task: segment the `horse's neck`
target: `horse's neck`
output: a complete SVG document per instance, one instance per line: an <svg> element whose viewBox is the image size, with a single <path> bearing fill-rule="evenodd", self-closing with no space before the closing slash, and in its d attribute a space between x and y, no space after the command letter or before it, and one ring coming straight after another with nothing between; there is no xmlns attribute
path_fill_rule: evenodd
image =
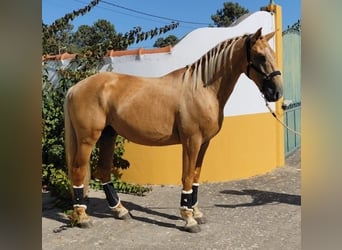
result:
<svg viewBox="0 0 342 250"><path fill-rule="evenodd" d="M229 97L232 92L239 77L243 71L243 65L246 60L246 53L244 47L244 37L238 37L223 42L219 44L204 55L197 61L183 69L175 72L182 74L182 82L187 82L191 88L197 89L198 88L208 88L218 100L219 103L222 110Z"/></svg>
<svg viewBox="0 0 342 250"><path fill-rule="evenodd" d="M211 89L218 99L221 109L223 109L234 88L239 77L243 71L243 63L245 60L244 39L240 38L231 44L227 49L222 52L223 57L221 63L216 65L221 66L212 74L211 83L207 87Z"/></svg>
<svg viewBox="0 0 342 250"><path fill-rule="evenodd" d="M236 74L226 75L219 79L218 80L216 84L213 84L214 92L217 97L221 109L223 109L229 98L234 89L234 88L241 73L234 73Z"/></svg>

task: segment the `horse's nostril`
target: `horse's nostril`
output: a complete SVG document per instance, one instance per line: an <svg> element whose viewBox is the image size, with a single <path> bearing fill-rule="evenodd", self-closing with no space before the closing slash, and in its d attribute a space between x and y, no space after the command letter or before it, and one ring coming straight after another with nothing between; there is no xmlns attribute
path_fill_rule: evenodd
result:
<svg viewBox="0 0 342 250"><path fill-rule="evenodd" d="M280 94L277 90L276 95L276 100L278 100L280 96Z"/></svg>

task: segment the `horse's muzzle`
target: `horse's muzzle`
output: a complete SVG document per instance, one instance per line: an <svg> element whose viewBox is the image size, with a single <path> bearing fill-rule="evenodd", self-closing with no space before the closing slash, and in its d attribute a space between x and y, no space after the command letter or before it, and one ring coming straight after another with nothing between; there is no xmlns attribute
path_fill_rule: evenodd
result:
<svg viewBox="0 0 342 250"><path fill-rule="evenodd" d="M263 94L265 98L268 102L274 102L278 100L283 96L282 91L283 90L268 88L267 88L261 92L263 93Z"/></svg>
<svg viewBox="0 0 342 250"><path fill-rule="evenodd" d="M283 95L283 90L280 78L280 74L282 74L278 71L276 71L274 72L264 79L261 91L265 98L268 102L274 102L281 98ZM279 76L278 79L274 77Z"/></svg>

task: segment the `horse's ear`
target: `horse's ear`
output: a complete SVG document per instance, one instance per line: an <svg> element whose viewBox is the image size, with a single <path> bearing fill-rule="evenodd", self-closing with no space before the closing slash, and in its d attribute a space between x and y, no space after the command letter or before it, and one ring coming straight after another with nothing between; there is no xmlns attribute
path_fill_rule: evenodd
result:
<svg viewBox="0 0 342 250"><path fill-rule="evenodd" d="M277 30L272 32L265 35L264 38L268 41L273 37L278 29Z"/></svg>
<svg viewBox="0 0 342 250"><path fill-rule="evenodd" d="M262 31L262 27L261 27L252 35L251 39L251 43L254 44L261 36Z"/></svg>

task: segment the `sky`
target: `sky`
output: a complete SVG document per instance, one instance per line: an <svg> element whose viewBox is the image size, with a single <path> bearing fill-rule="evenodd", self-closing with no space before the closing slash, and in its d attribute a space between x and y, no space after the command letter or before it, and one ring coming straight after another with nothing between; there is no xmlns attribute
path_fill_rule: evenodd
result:
<svg viewBox="0 0 342 250"><path fill-rule="evenodd" d="M136 48L141 47L148 48L152 48L156 39L170 35L174 35L181 38L193 30L202 27L207 27L212 24L211 15L216 14L216 11L223 8L223 3L228 1L222 0L182 0L164 1L148 0L144 1L140 0L104 0L89 12L83 16L79 16L72 21L75 31L79 25L91 25L99 19L106 19L114 25L116 32L125 33L135 27L140 26L143 31L148 31L157 27L162 27L172 22L170 19L180 20L178 28L153 39L149 39L140 43L131 45L129 48ZM45 24L51 24L57 19L74 10L80 9L91 2L91 0L42 0L42 19ZM285 29L301 19L301 0L274 0L273 2L282 7L283 23L283 29ZM271 1L269 0L238 0L230 2L237 2L241 6L247 9L251 12L259 11L260 7L268 5ZM136 12L142 12L150 15L144 15Z"/></svg>

